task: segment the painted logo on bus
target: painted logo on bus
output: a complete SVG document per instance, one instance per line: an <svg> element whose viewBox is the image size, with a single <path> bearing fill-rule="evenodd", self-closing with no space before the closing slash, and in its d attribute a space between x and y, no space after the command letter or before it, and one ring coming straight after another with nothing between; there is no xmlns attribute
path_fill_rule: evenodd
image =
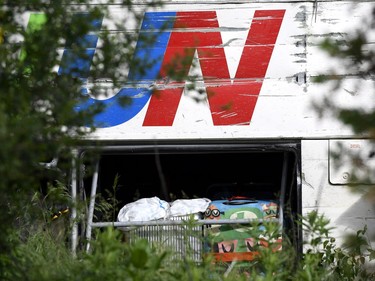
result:
<svg viewBox="0 0 375 281"><path fill-rule="evenodd" d="M255 10L253 17L249 16L248 32L239 62L235 77L230 76L216 12L212 11L162 12L146 12L141 26L140 34L154 34L158 38L151 44L138 40L134 56L135 59L141 59L145 56L155 62L142 73L130 68L128 76L129 81L156 81L167 77L166 69L179 57L196 52L201 70L205 90L214 126L235 125L249 125L253 114L285 13L285 10ZM87 102L78 106L77 110L83 110L97 103L105 104L105 110L95 117L95 125L99 127L111 127L125 123L135 117L147 104L148 106L142 126L172 126L184 89L184 82L175 82L173 87L156 88L138 85L134 87L125 87L112 97L107 99L101 100L90 97ZM80 73L87 73L86 77L80 77L83 81L87 80L91 62L95 53L98 40L97 34L90 34L87 38L87 59L72 61L69 48L65 48L62 58L59 74L65 73L78 68ZM178 69L183 75L187 75L192 63L192 56ZM123 107L116 101L124 96L132 99L131 105ZM101 21L97 21L94 26L98 31L101 27ZM87 94L87 88L82 91Z"/></svg>

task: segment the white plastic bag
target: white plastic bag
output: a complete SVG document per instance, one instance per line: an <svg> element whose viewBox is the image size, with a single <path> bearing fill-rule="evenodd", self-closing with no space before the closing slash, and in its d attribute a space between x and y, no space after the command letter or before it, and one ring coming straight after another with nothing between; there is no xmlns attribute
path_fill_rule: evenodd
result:
<svg viewBox="0 0 375 281"><path fill-rule="evenodd" d="M193 214L195 214L199 212L205 212L211 201L212 200L210 200L206 198L198 198L196 199L178 199L171 203L170 211L170 215L173 216L183 216Z"/></svg>
<svg viewBox="0 0 375 281"><path fill-rule="evenodd" d="M127 204L119 211L118 216L118 222L141 221L147 221L167 218L169 215L169 207L170 209L169 203L156 197L149 198L143 198L131 203Z"/></svg>

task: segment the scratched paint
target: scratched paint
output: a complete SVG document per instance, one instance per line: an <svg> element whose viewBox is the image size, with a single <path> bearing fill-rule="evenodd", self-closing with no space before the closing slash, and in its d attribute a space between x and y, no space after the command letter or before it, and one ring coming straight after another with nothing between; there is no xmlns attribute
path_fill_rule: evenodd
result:
<svg viewBox="0 0 375 281"><path fill-rule="evenodd" d="M210 31L209 36L206 30L219 30L216 12L191 12L177 13L174 28L180 32L172 32L164 57L160 74L161 78L167 76L164 66L172 65L178 56L182 56L187 52L191 54L197 51L210 109L214 125L249 125L273 50L274 45L286 10L255 10L236 73L232 83L229 73L222 40L219 32ZM174 88L155 91L152 95L144 121L142 126L172 126L177 109L184 87ZM183 75L187 75L191 65L191 63L182 66ZM194 29L193 33L188 31Z"/></svg>
<svg viewBox="0 0 375 281"><path fill-rule="evenodd" d="M333 64L318 48L318 40L330 36L338 38L361 23L361 17L372 8L370 2L359 3L354 9L351 2L339 1L308 2L286 1L278 3L250 3L238 1L234 4L171 1L162 8L146 11L141 26L132 26L134 32L146 33L153 29L159 30L164 23L168 27L160 33L154 46L145 46L140 39L137 43L135 57L150 56L158 62L141 75L129 69L128 79L140 84L135 88L126 84L107 98L91 97L88 103L80 105L76 110L83 110L94 103L106 103L107 110L95 118L100 129L90 137L105 140L149 139L274 138L301 138L338 136L349 137L353 135L351 131L332 119L320 120L310 106L313 100L319 100L330 88L310 82L313 77L331 68ZM181 73L194 77L196 84L195 90L189 90L185 81L174 81L168 75L166 69L176 56L188 52L191 56L187 64L177 68ZM355 97L359 95L352 86L359 79L352 76L338 103L361 106L370 104L366 95L361 95L361 99ZM82 71L81 79L85 80L91 61L72 62L72 70L76 66ZM96 46L100 46L100 40L91 36L88 57L92 58ZM116 102L122 95L132 99L132 105L124 108ZM116 4L110 7L112 15L123 17L127 15ZM63 60L69 57L69 45L64 50ZM364 81L363 88L371 86L372 81ZM345 68L337 67L341 74L345 76ZM59 74L70 70L59 68ZM84 92L90 96L90 91L84 87ZM108 23L105 17L101 23ZM100 22L95 26L100 30ZM198 97L202 102L194 101Z"/></svg>

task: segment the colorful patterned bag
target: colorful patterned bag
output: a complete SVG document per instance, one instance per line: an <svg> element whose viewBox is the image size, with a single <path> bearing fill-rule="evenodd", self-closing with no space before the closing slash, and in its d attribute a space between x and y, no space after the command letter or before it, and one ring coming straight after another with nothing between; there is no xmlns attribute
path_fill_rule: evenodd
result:
<svg viewBox="0 0 375 281"><path fill-rule="evenodd" d="M258 219L268 220L266 219L276 218L278 211L278 206L275 202L268 200L257 200L244 197L233 197L227 200L213 200L208 207L205 213L205 219L210 219L214 220L223 219L228 219L232 220L241 219L256 219L250 224L222 224L218 225L214 224L208 227L206 233L206 250L212 254L216 260L227 262L236 260L243 261L248 261L253 259L257 251L258 247L267 246L269 242L264 235L264 228ZM281 239L277 242L281 245Z"/></svg>

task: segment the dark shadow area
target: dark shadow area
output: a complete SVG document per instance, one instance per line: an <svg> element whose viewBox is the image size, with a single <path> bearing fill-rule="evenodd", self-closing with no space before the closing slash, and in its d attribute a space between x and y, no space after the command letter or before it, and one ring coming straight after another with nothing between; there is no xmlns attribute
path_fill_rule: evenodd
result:
<svg viewBox="0 0 375 281"><path fill-rule="evenodd" d="M117 176L118 181L115 190L117 204L116 209L120 210L124 205L138 199L156 196L169 202L179 199L206 198L213 200L226 199L235 196L242 196L258 200L271 200L280 204L283 200L283 224L285 232L296 246L300 249L301 232L295 221L301 213L301 200L300 187L298 179L300 175L300 144L296 143L260 143L255 144L251 143L189 144L179 144L137 145L104 148L100 153L99 172L96 192L105 198L112 195L114 182ZM91 183L85 184L86 194L90 194ZM100 213L95 213L96 221L101 219Z"/></svg>

